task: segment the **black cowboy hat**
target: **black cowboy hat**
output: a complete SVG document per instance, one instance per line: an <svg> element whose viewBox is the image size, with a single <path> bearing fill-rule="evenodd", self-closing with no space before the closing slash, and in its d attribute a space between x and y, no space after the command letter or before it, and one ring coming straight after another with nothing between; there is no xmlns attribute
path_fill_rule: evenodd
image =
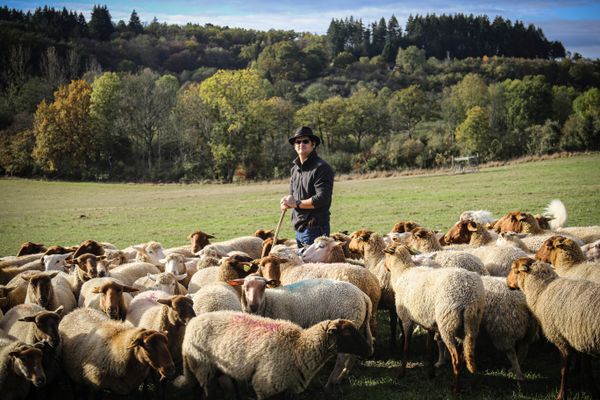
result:
<svg viewBox="0 0 600 400"><path fill-rule="evenodd" d="M296 139L302 137L307 137L312 141L315 143L315 147L319 145L321 143L321 139L318 136L314 135L311 128L304 126L297 129L292 137L289 138L288 141L291 145L294 145Z"/></svg>

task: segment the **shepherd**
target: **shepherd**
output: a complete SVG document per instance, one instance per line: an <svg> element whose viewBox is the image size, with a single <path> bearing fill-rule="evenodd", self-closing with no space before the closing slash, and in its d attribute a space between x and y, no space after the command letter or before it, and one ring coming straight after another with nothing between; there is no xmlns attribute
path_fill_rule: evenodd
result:
<svg viewBox="0 0 600 400"><path fill-rule="evenodd" d="M292 222L296 235L296 241L299 249L312 244L317 237L330 235L330 208L332 200L334 177L334 172L330 165L318 156L316 149L321 142L320 138L313 133L311 128L303 126L297 129L292 137L287 140L293 146L297 156L291 169L291 173L289 194L281 199L280 206L282 212L288 209L292 209Z"/></svg>

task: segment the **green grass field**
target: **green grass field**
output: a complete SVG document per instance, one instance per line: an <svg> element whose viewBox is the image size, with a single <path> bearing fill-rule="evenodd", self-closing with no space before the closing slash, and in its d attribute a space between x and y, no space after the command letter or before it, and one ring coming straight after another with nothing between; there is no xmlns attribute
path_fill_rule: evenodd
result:
<svg viewBox="0 0 600 400"><path fill-rule="evenodd" d="M218 240L251 234L258 228L274 229L279 218L279 200L288 190L287 184L209 185L106 184L38 181L14 179L0 179L0 256L15 254L22 242L29 241L47 244L75 245L86 239L109 241L120 247L151 240L159 241L166 247L184 244L189 233L199 229L216 236ZM594 154L482 169L479 173L459 175L435 175L339 181L335 183L332 211L332 230L354 230L363 227L386 233L398 220L410 219L432 228L446 230L455 222L462 211L470 209L488 209L498 216L514 209L537 213L542 211L551 199L560 198L568 209L570 226L600 223L600 154ZM280 237L292 237L290 223L285 222Z"/></svg>
<svg viewBox="0 0 600 400"><path fill-rule="evenodd" d="M287 191L287 184L207 185L158 185L75 183L0 179L0 256L15 254L21 243L27 241L49 244L73 245L87 239L109 241L120 247L151 240L159 241L166 247L185 244L187 234L198 229L213 234L220 240L253 233L258 228L275 228L279 217L278 201ZM463 210L488 209L498 216L514 209L537 213L542 211L550 200L560 198L569 211L569 225L600 224L600 154L594 154L481 169L478 173L459 175L436 175L340 181L335 183L332 213L332 230L353 230L364 227L385 233L399 220L410 219L432 228L447 230ZM396 379L399 353L391 356L387 353L389 337L386 312L380 312L375 357L356 366L348 384L332 392L323 392L322 387L333 364L327 365L299 399L443 399L450 398L451 370L449 365L441 369L435 379L428 381L422 361L423 337L416 338L407 375L403 380ZM551 399L556 397L559 380L559 357L553 346L541 341L531 347L529 356L522 366L528 382L519 389L507 371L509 364L503 354L498 354L483 342L478 348L479 373L473 376L464 371L462 399ZM279 237L292 237L290 223L286 222ZM588 399L586 395L577 393L571 399Z"/></svg>

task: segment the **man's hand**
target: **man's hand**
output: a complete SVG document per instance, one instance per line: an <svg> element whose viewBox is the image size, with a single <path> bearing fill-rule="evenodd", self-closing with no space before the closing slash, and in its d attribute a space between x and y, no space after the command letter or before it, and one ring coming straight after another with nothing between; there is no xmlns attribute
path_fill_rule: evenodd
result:
<svg viewBox="0 0 600 400"><path fill-rule="evenodd" d="M291 195L287 195L282 198L280 202L280 207L281 211L291 208L295 208L295 200L293 196Z"/></svg>

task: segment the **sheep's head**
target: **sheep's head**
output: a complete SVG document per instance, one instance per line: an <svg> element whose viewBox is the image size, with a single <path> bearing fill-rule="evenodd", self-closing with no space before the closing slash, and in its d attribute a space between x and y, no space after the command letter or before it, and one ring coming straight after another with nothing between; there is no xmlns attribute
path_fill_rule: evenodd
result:
<svg viewBox="0 0 600 400"><path fill-rule="evenodd" d="M196 316L193 307L193 300L187 296L181 295L176 295L165 299L158 299L157 302L166 306L170 308L169 319L171 323L176 326L185 326L192 318Z"/></svg>
<svg viewBox="0 0 600 400"><path fill-rule="evenodd" d="M22 279L27 280L28 282L27 294L32 302L41 306L42 307L47 309L53 297L54 292L51 280L60 272L54 271L48 273L44 272L21 274Z"/></svg>
<svg viewBox="0 0 600 400"><path fill-rule="evenodd" d="M512 263L510 272L507 278L507 286L511 289L522 289L524 280L530 275L535 275L537 279L550 280L557 278L558 276L550 264L541 261L537 261L528 257L524 257L516 260Z"/></svg>
<svg viewBox="0 0 600 400"><path fill-rule="evenodd" d="M554 219L554 217L546 215L536 214L534 216L540 228L544 230L549 230L551 229L550 225L550 221Z"/></svg>
<svg viewBox="0 0 600 400"><path fill-rule="evenodd" d="M220 280L225 282L231 279L243 278L250 274L257 272L259 267L257 263L253 263L252 260L246 261L241 261L247 258L238 255L225 258L222 262L220 266Z"/></svg>
<svg viewBox="0 0 600 400"><path fill-rule="evenodd" d="M411 255L419 253L410 248L406 245L401 243L393 242L387 246L384 250L385 256L384 267L391 272L392 266L397 260L402 264L400 265L410 266L414 265Z"/></svg>
<svg viewBox="0 0 600 400"><path fill-rule="evenodd" d="M127 308L124 300L123 293L130 293L138 290L138 289L120 284L114 281L109 281L97 287L94 287L91 291L92 293L101 294L100 299L100 307L111 319L118 320L125 320L127 313Z"/></svg>
<svg viewBox="0 0 600 400"><path fill-rule="evenodd" d="M555 235L547 239L539 249L535 256L538 260L549 263L553 265L561 264L562 265L568 264L569 265L585 261L586 258L578 244L572 240L559 235Z"/></svg>
<svg viewBox="0 0 600 400"><path fill-rule="evenodd" d="M159 260L160 263L165 265L165 272L169 272L175 275L184 274L182 273L187 273L187 269L185 265L185 258L182 254L171 253L164 258Z"/></svg>
<svg viewBox="0 0 600 400"><path fill-rule="evenodd" d="M108 275L108 267L103 263L99 263L104 260L105 260L106 256L97 256L91 253L87 253L81 255L75 259L71 260L67 259L67 264L75 264L77 267L83 280L87 280L98 277L103 277Z"/></svg>
<svg viewBox="0 0 600 400"><path fill-rule="evenodd" d="M468 228L468 224L472 221L466 220L460 220L453 225L448 231L439 241L442 246L446 245L455 244L465 244L470 242L471 238L471 232Z"/></svg>
<svg viewBox="0 0 600 400"><path fill-rule="evenodd" d="M350 238L349 248L350 252L357 255L364 256L365 247L368 242L373 234L371 230L361 229L351 233Z"/></svg>
<svg viewBox="0 0 600 400"><path fill-rule="evenodd" d="M271 238L274 236L274 232L275 231L271 230L258 229L254 234L255 237L259 237L263 240L266 240L267 238Z"/></svg>
<svg viewBox="0 0 600 400"><path fill-rule="evenodd" d="M21 256L26 255L41 253L45 252L48 249L42 244L38 244L31 242L26 242L21 245L21 246L18 252L17 253L17 257Z"/></svg>
<svg viewBox="0 0 600 400"><path fill-rule="evenodd" d="M274 286L280 286L281 266L280 268L281 263L287 262L288 260L275 255L270 255L255 261L259 267L258 273L269 281L273 283Z"/></svg>
<svg viewBox="0 0 600 400"><path fill-rule="evenodd" d="M302 258L305 263L332 262L344 262L345 260L342 247L344 243L335 241L335 239L324 236L315 239L315 241L311 245L307 247L303 253Z"/></svg>
<svg viewBox="0 0 600 400"><path fill-rule="evenodd" d="M165 273L154 274L148 273L147 278L154 282L154 283L150 289L156 290L160 290L173 295L179 294L179 287L178 282L185 280L187 278L187 274L175 275L169 272L163 272Z"/></svg>
<svg viewBox="0 0 600 400"><path fill-rule="evenodd" d="M45 385L46 379L42 363L43 357L43 350L44 346L43 342L39 342L34 345L22 345L17 349L9 353L8 357L12 362L12 368L15 374L31 382L37 387L41 387Z"/></svg>
<svg viewBox="0 0 600 400"><path fill-rule="evenodd" d="M407 241L408 246L413 247L421 251L427 251L427 252L441 249L439 242L434 232L428 229L421 227L419 227L414 229L411 233Z"/></svg>
<svg viewBox="0 0 600 400"><path fill-rule="evenodd" d="M372 355L373 351L373 346L367 342L367 341L350 320L338 319L336 320L330 320L322 322L321 324L326 331L328 338L336 348L336 352L341 353L347 353L357 355L363 357L368 357Z"/></svg>
<svg viewBox="0 0 600 400"><path fill-rule="evenodd" d="M139 261L151 263L157 266L163 266L160 260L165 258L165 257L162 245L159 242L151 241L147 243L140 246L133 246L137 253L136 256L136 260Z"/></svg>
<svg viewBox="0 0 600 400"><path fill-rule="evenodd" d="M128 347L133 350L136 358L139 362L150 367L159 373L161 380L165 378L172 378L176 373L175 367L170 353L168 347L167 332L161 332L140 328L140 330L133 338Z"/></svg>
<svg viewBox="0 0 600 400"><path fill-rule="evenodd" d="M270 237L263 240L261 252L261 257L265 257L265 256L269 255L274 245L273 242L273 237ZM277 245L284 244L287 240L288 239L281 238L277 240Z"/></svg>
<svg viewBox="0 0 600 400"><path fill-rule="evenodd" d="M104 254L104 249L97 241L89 239L82 242L75 252L72 258L76 258L82 255L88 253L100 256Z"/></svg>
<svg viewBox="0 0 600 400"><path fill-rule="evenodd" d="M268 285L274 285L276 283L258 275L250 275L242 279L229 280L227 283L233 286L242 286L242 294L241 299L242 309L246 312L254 314L259 313L264 305L265 291Z"/></svg>
<svg viewBox="0 0 600 400"><path fill-rule="evenodd" d="M45 271L60 271L67 272L69 268L66 260L70 257L72 253L68 253L64 254L58 254L46 255L42 256L42 262Z"/></svg>
<svg viewBox="0 0 600 400"><path fill-rule="evenodd" d="M56 348L60 343L61 338L60 337L58 327L63 309L63 306L59 306L54 312L50 311L40 311L34 315L21 318L17 321L34 323L36 327L35 338L36 341L46 341L51 347Z"/></svg>
<svg viewBox="0 0 600 400"><path fill-rule="evenodd" d="M206 246L210 244L210 239L214 239L214 236L205 233L201 231L196 231L188 235L187 239L191 241L191 247L193 254L201 250Z"/></svg>
<svg viewBox="0 0 600 400"><path fill-rule="evenodd" d="M410 232L414 229L421 226L419 224L413 221L401 221L397 223L396 223L392 229L391 232L401 233Z"/></svg>
<svg viewBox="0 0 600 400"><path fill-rule="evenodd" d="M73 246L69 247L65 247L57 245L55 245L47 248L47 249L44 253L44 255L61 254L72 253L78 248Z"/></svg>

